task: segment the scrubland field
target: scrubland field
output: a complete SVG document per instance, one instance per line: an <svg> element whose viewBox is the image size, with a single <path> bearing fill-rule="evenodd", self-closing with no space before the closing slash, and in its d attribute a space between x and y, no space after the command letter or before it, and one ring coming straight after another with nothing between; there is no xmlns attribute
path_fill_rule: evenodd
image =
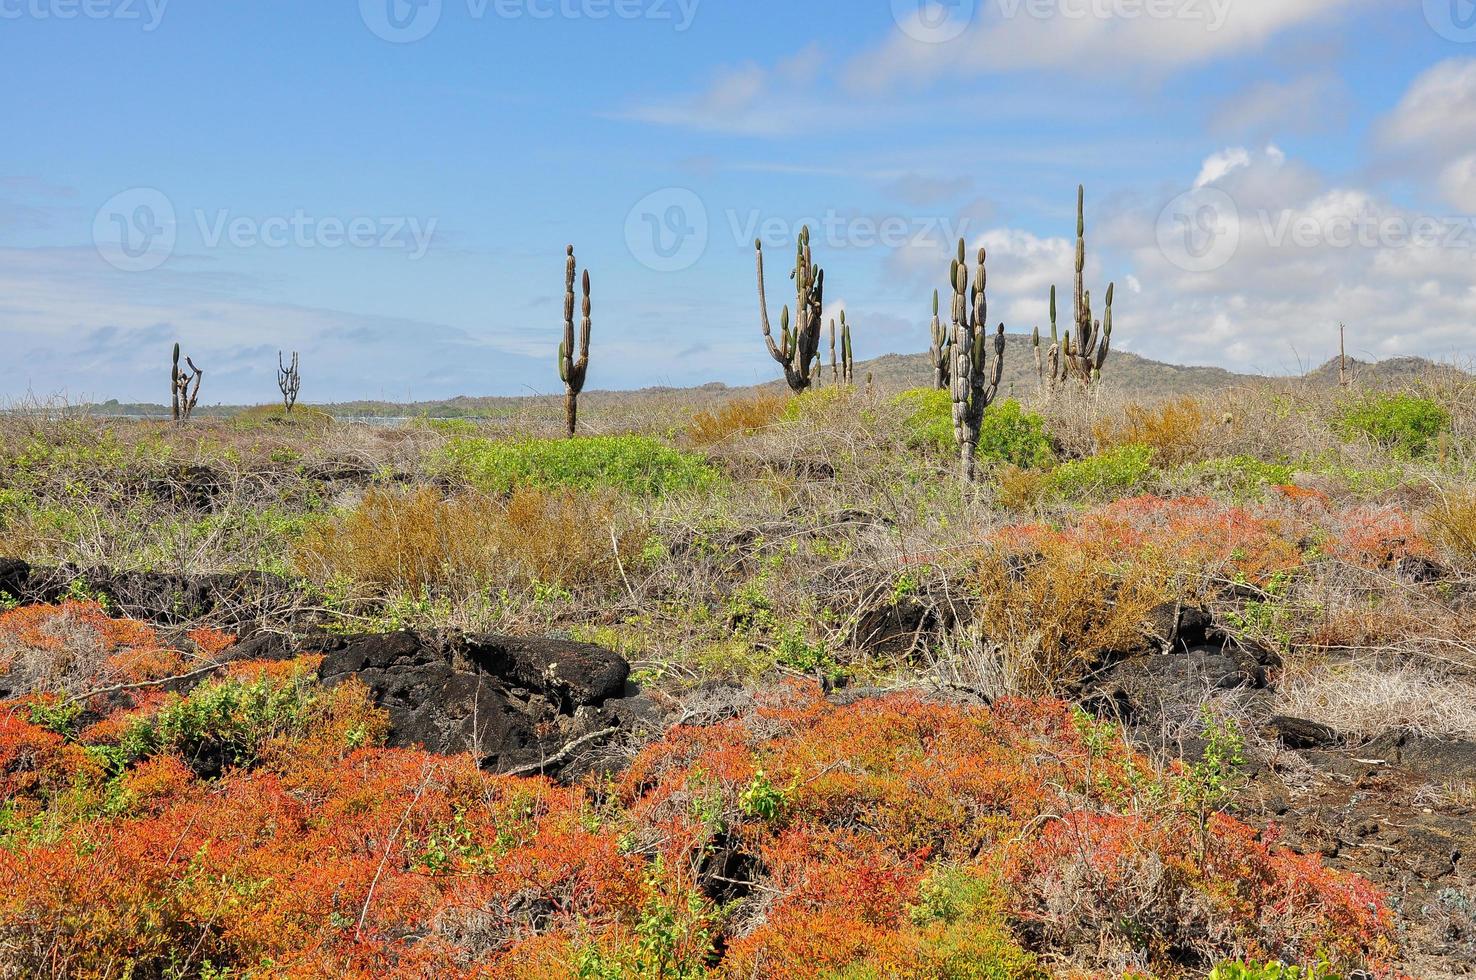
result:
<svg viewBox="0 0 1476 980"><path fill-rule="evenodd" d="M588 400L581 438L566 441L549 413L369 428L304 407L171 424L29 409L0 416L0 976L14 977L778 977L887 978L1470 976L1476 940L1476 378L1436 368L1393 382L1253 381L1156 400L1140 388L1066 385L1049 398L1023 382L984 413L979 483L960 485L948 393L861 382L804 393L702 391Z"/></svg>

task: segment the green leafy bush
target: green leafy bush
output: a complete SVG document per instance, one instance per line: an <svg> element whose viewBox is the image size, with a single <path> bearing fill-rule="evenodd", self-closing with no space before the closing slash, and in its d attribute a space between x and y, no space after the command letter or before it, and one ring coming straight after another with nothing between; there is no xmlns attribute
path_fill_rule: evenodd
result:
<svg viewBox="0 0 1476 980"><path fill-rule="evenodd" d="M1325 966L1302 967L1293 965L1289 966L1275 961L1267 964L1245 963L1225 963L1218 966L1211 972L1209 980L1341 980L1340 976Z"/></svg>
<svg viewBox="0 0 1476 980"><path fill-rule="evenodd" d="M1153 470L1154 451L1149 447L1137 444L1129 444L1080 460L1064 463L1051 472L1046 483L1046 495L1051 498L1066 500L1083 498L1104 499L1133 495L1143 489Z"/></svg>
<svg viewBox="0 0 1476 980"><path fill-rule="evenodd" d="M640 495L655 495L707 487L716 479L716 472L699 456L673 449L652 438L628 435L556 440L527 439L507 441L470 438L456 439L441 452L440 466L486 492L502 494L522 485L547 488L610 489Z"/></svg>
<svg viewBox="0 0 1476 980"><path fill-rule="evenodd" d="M230 420L230 427L236 431L249 432L269 428L280 428L296 430L305 433L320 434L334 425L334 418L326 411L305 406L296 406L290 413L279 403L248 408L237 413Z"/></svg>
<svg viewBox="0 0 1476 980"><path fill-rule="evenodd" d="M1364 436L1402 458L1414 458L1424 455L1441 434L1448 430L1452 420L1450 414L1436 402L1405 392L1370 394L1346 404L1335 420L1335 428L1346 440Z"/></svg>
<svg viewBox="0 0 1476 980"><path fill-rule="evenodd" d="M899 975L947 980L1044 980L1051 975L1041 967L1036 957L1021 947L1006 924L1002 901L995 885L962 870L942 868L923 883L917 904L909 910L911 932L901 949L881 950L833 974L831 980L881 980Z"/></svg>
<svg viewBox="0 0 1476 980"><path fill-rule="evenodd" d="M201 685L185 697L175 697L154 713L135 720L126 730L118 747L119 762L128 764L171 750L183 751L188 757L211 756L230 766L254 761L262 745L272 738L284 735L302 735L311 717L312 708L323 691L310 673L303 669L286 678L263 677L253 680L233 677Z"/></svg>
<svg viewBox="0 0 1476 980"><path fill-rule="evenodd" d="M1048 467L1054 460L1054 453L1044 427L1044 421L1038 414L1025 412L1018 401L1007 399L993 405L986 411L981 425L978 452L980 458L1026 468ZM952 415L951 395L947 390L915 389L897 395L896 403L910 411L906 421L909 444L917 448L935 448L940 452L951 453L956 451Z"/></svg>
<svg viewBox="0 0 1476 980"><path fill-rule="evenodd" d="M1292 482L1295 468L1290 465L1264 461L1251 456L1241 455L1210 460L1181 467L1178 474L1198 481L1202 481L1237 498L1244 499L1261 497L1267 487L1285 485Z"/></svg>

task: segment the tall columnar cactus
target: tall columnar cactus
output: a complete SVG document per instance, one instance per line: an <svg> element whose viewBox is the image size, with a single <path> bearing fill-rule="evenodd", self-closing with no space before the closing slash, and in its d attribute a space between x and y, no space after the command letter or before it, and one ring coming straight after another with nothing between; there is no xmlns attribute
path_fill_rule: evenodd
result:
<svg viewBox="0 0 1476 980"><path fill-rule="evenodd" d="M985 410L996 398L1003 371L1005 343L1003 322L999 325L993 340L994 356L991 364L987 357L987 297L986 249L978 249L976 278L971 285L964 240L959 241L957 259L952 263L950 276L953 286L951 353L951 391L955 437L961 452L961 476L965 483L973 483L977 476L976 453Z"/></svg>
<svg viewBox="0 0 1476 980"><path fill-rule="evenodd" d="M813 369L818 362L823 310L824 271L813 264L810 245L810 229L806 226L801 232L797 247L795 267L790 276L795 282L796 290L795 316L792 328L789 307L785 305L781 317L781 339L778 345L773 339L767 306L762 241L755 241L762 331L770 354L784 369L786 380L793 392L800 393L811 387Z"/></svg>
<svg viewBox="0 0 1476 980"><path fill-rule="evenodd" d="M584 386L589 362L592 321L591 284L588 269L584 271L582 279L582 318L579 342L579 355L576 361L574 356L575 340L574 330L575 288L577 265L574 246L570 245L567 249L563 339L559 348L558 362L560 377L566 387L566 429L569 437L576 435L578 408L578 397Z"/></svg>
<svg viewBox="0 0 1476 980"><path fill-rule="evenodd" d="M283 354L279 350L279 360L278 383L283 398L285 411L290 414L295 405L300 388L299 354L294 351L289 368L283 361Z"/></svg>
<svg viewBox="0 0 1476 980"><path fill-rule="evenodd" d="M846 385L854 385L854 357L851 330L846 313L843 309L840 313L841 335L841 378Z"/></svg>
<svg viewBox="0 0 1476 980"><path fill-rule="evenodd" d="M1052 386L1074 376L1085 386L1099 380L1110 350L1112 331L1112 313L1115 284L1108 284L1103 320L1094 320L1090 293L1084 287L1085 255L1084 187L1078 186L1077 231L1073 301L1073 322L1066 332L1063 344L1057 332L1056 293L1054 285L1051 291L1052 346L1045 357L1041 356L1039 332L1034 334L1038 371L1049 371L1043 376Z"/></svg>
<svg viewBox="0 0 1476 980"><path fill-rule="evenodd" d="M935 289L932 302L933 314L931 325L931 344L929 356L934 373L934 387L938 390L948 389L950 384L950 356L949 349L950 343L949 332L940 319L940 293Z"/></svg>
<svg viewBox="0 0 1476 980"><path fill-rule="evenodd" d="M190 417L197 404L203 373L189 357L184 357L186 368L180 367L181 349L179 343L173 345L171 377L172 418L176 424L183 425Z"/></svg>

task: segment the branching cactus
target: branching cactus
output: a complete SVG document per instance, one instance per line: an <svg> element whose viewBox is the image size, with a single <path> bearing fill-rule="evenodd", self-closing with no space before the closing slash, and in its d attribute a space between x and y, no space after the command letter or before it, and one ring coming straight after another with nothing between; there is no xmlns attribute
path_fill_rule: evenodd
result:
<svg viewBox="0 0 1476 980"><path fill-rule="evenodd" d="M810 245L810 229L806 226L802 230L797 247L795 267L790 276L795 282L796 290L795 318L791 326L789 306L784 307L781 317L781 339L777 345L772 335L767 305L762 241L755 241L762 331L770 354L784 369L786 380L793 392L800 393L811 387L813 370L819 361L819 348L822 325L824 272L813 264Z"/></svg>
<svg viewBox="0 0 1476 980"><path fill-rule="evenodd" d="M291 413L297 400L300 386L299 354L294 351L289 368L283 361L283 354L279 350L279 360L278 383L283 398L285 412Z"/></svg>
<svg viewBox="0 0 1476 980"><path fill-rule="evenodd" d="M1073 321L1062 342L1057 331L1056 291L1052 286L1050 311L1052 335L1052 345L1048 353L1042 358L1038 329L1033 337L1038 370L1051 386L1075 376L1085 386L1099 380L1110 350L1112 331L1112 312L1115 284L1108 284L1103 319L1094 320L1090 292L1084 288L1085 255L1084 187L1078 185L1077 234L1073 299Z"/></svg>
<svg viewBox="0 0 1476 980"><path fill-rule="evenodd" d="M188 356L184 358L186 367L180 367L181 349L179 344L175 343L173 347L171 376L172 416L176 424L183 425L191 416L197 404L203 373Z"/></svg>
<svg viewBox="0 0 1476 980"><path fill-rule="evenodd" d="M933 315L931 323L931 333L932 341L929 353L930 362L934 372L934 387L938 390L947 390L950 384L950 375L949 332L940 319L940 293L935 289L933 296Z"/></svg>
<svg viewBox="0 0 1476 980"><path fill-rule="evenodd" d="M574 356L575 338L574 332L575 288L577 265L574 246L570 245L567 250L563 340L560 345L558 362L560 377L566 387L566 428L569 438L576 434L578 410L578 397L584 386L589 362L592 321L591 284L588 269L584 271L582 279L582 318L579 342L579 355L576 361Z"/></svg>
<svg viewBox="0 0 1476 980"><path fill-rule="evenodd" d="M987 277L985 248L979 248L976 278L971 285L965 243L960 239L957 258L952 265L950 275L953 285L951 352L951 390L955 436L961 455L961 476L965 483L975 482L977 476L976 453L985 410L996 398L1003 372L1005 343L1003 322L999 325L993 339L994 356L991 363L987 356Z"/></svg>

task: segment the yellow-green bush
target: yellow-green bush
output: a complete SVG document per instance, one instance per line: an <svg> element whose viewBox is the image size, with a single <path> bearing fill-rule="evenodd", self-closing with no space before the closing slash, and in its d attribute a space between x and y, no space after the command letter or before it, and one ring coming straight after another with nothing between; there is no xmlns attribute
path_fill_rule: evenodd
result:
<svg viewBox="0 0 1476 980"><path fill-rule="evenodd" d="M651 437L627 435L555 440L527 439L502 441L472 438L454 439L432 463L487 493L505 493L519 487L565 488L623 492L647 496L707 487L716 479L716 473L701 457L671 448Z"/></svg>
<svg viewBox="0 0 1476 980"><path fill-rule="evenodd" d="M644 539L628 515L606 496L523 487L505 500L477 493L448 498L430 487L408 493L372 489L356 510L308 530L297 545L297 567L317 581L347 580L394 590L417 592L426 589L540 583L573 586L609 581L618 574L617 547L623 560L635 558Z"/></svg>

